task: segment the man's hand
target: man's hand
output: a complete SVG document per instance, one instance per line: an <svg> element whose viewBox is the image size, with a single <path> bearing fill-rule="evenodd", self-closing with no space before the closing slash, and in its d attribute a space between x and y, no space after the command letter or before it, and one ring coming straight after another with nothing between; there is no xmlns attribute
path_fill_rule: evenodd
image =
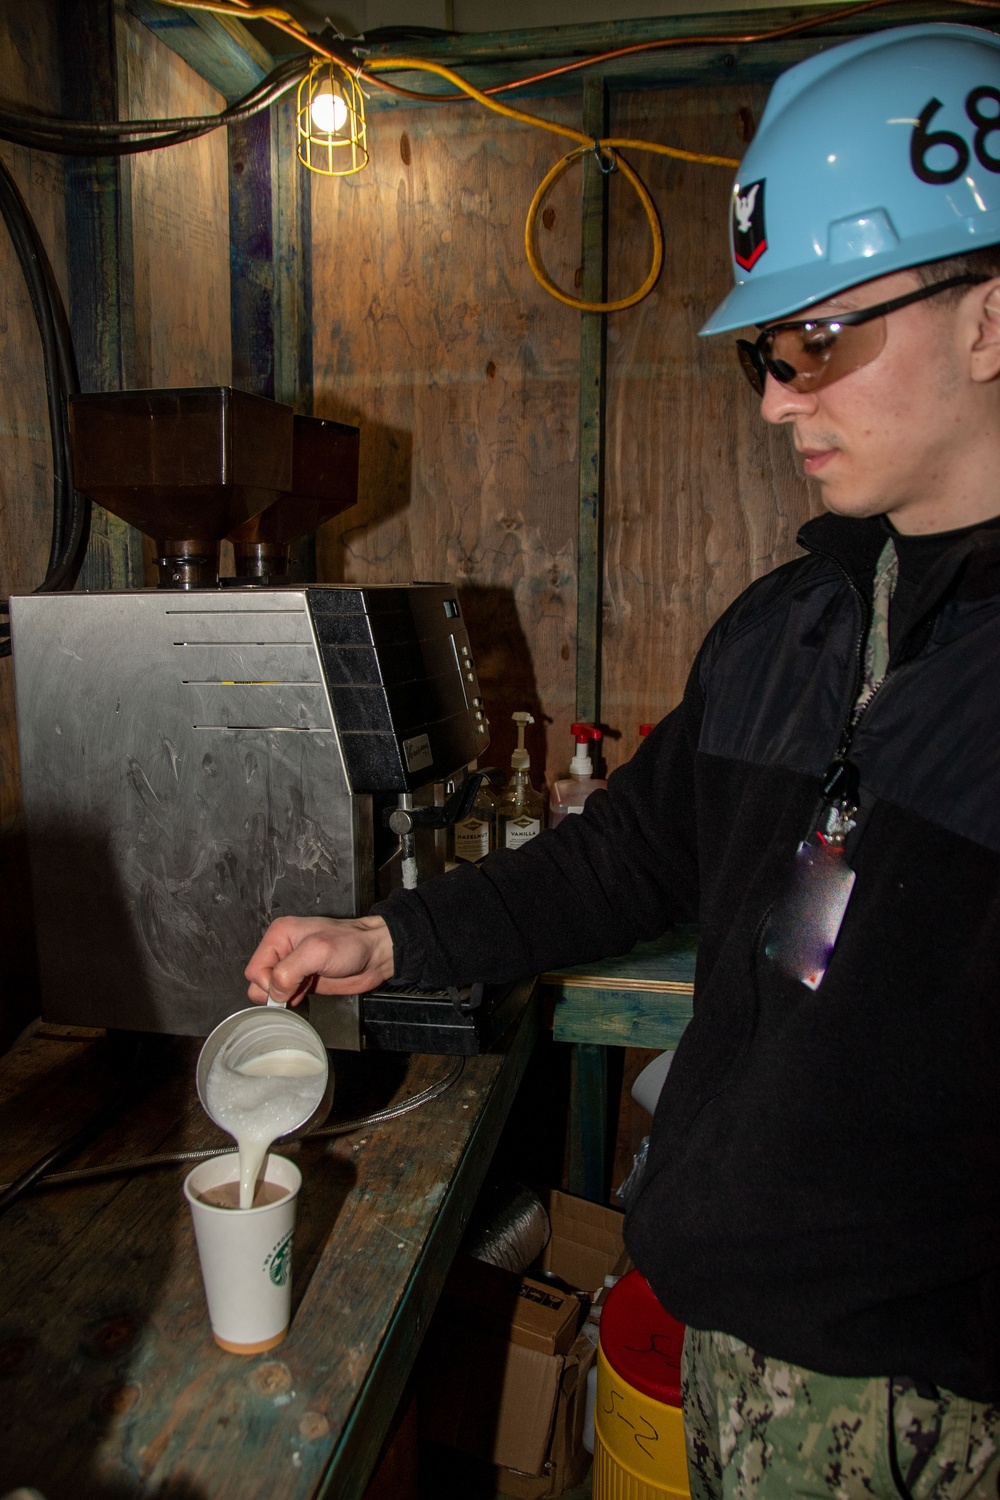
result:
<svg viewBox="0 0 1000 1500"><path fill-rule="evenodd" d="M282 917L272 922L246 968L245 977L250 981L248 993L251 1002L262 1003L270 996L275 1001L297 1003L309 990L321 994L350 994L367 992L390 979L394 971L393 945L387 925L381 917L347 919Z"/></svg>

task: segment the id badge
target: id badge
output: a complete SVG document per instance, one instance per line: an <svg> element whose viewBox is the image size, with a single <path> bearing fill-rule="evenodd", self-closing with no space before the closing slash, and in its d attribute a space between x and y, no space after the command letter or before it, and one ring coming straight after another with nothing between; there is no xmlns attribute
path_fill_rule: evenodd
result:
<svg viewBox="0 0 1000 1500"><path fill-rule="evenodd" d="M826 843L821 837L803 842L796 852L786 889L774 905L764 937L764 951L781 971L814 991L818 989L824 977L842 926L856 878L844 855L843 847Z"/></svg>

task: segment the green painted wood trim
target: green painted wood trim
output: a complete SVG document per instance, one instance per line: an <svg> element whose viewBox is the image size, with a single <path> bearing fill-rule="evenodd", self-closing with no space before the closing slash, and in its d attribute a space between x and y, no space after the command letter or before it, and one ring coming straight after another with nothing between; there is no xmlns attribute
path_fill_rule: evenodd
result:
<svg viewBox="0 0 1000 1500"><path fill-rule="evenodd" d="M601 630L603 566L604 444L606 389L606 314L582 313L581 317L579 395L579 468L577 566L576 718L599 723L601 698ZM581 296L588 301L604 301L607 283L607 178L593 156L584 157L581 243L582 269ZM602 79L588 76L583 85L582 130L596 138L608 134L608 95Z"/></svg>
<svg viewBox="0 0 1000 1500"><path fill-rule="evenodd" d="M230 290L233 387L272 399L275 395L275 213L273 189L275 174L274 120L267 110L229 127Z"/></svg>
<svg viewBox="0 0 1000 1500"><path fill-rule="evenodd" d="M580 56L664 37L717 34L738 35L781 27L814 15L820 18L842 7L834 0L828 3L746 10L722 10L644 18L523 29L506 32L454 34L403 42L365 44L370 58L418 55L454 67L472 63L511 63L528 72L525 64ZM846 36L926 19L968 20L977 15L987 25L991 12L957 1L953 4L932 0L927 5L908 0L851 17L824 21L816 30L826 35Z"/></svg>
<svg viewBox="0 0 1000 1500"><path fill-rule="evenodd" d="M297 413L310 414L313 408L313 352L311 257L311 191L313 174L303 168L296 155L297 137L295 94L280 101L272 110L272 193L274 316L274 398L292 406Z"/></svg>
<svg viewBox="0 0 1000 1500"><path fill-rule="evenodd" d="M773 29L814 14L821 20L815 29L790 38L754 44L719 43L636 55L597 65L609 90L730 82L768 82L794 63L839 40L894 25L933 20L959 21L999 30L1000 20L994 13L964 4L915 4L910 1L837 21L821 19L836 5L817 5L761 11L709 12L702 14L429 39L407 44L382 44L371 47L371 57L409 55L425 57L456 68L472 83L481 88L508 82L561 60L660 37L733 36ZM506 95L509 102L578 92L586 74L580 71ZM450 84L427 75L398 73L392 79L404 86L431 92L450 92ZM375 89L369 108L410 107L410 103Z"/></svg>
<svg viewBox="0 0 1000 1500"><path fill-rule="evenodd" d="M685 995L616 990L610 985L607 989L575 990L563 993L556 999L553 1018L553 1036L557 1041L600 1046L637 1047L664 1050L676 1047L692 1015L693 998Z"/></svg>
<svg viewBox="0 0 1000 1500"><path fill-rule="evenodd" d="M131 188L128 158L66 158L65 197L69 315L83 391L128 388L135 380L135 341ZM103 120L118 117L122 86L114 0L60 0L58 8L62 105L69 118ZM142 546L139 532L96 505L92 513L89 544L79 579L84 589L120 589L143 584Z"/></svg>
<svg viewBox="0 0 1000 1500"><path fill-rule="evenodd" d="M542 983L568 989L581 980L611 988L621 979L642 982L666 981L693 985L698 944L698 930L692 926L677 926L650 942L640 943L628 953L594 962L552 971L542 976Z"/></svg>
<svg viewBox="0 0 1000 1500"><path fill-rule="evenodd" d="M198 10L187 11L159 4L154 0L124 0L126 9L158 38L231 102L250 91L275 65L275 59L239 21Z"/></svg>
<svg viewBox="0 0 1000 1500"><path fill-rule="evenodd" d="M596 1203L607 1204L608 1077L607 1054L604 1046L584 1044L573 1047L571 1063L570 1102L570 1129L568 1186L571 1193Z"/></svg>
<svg viewBox="0 0 1000 1500"><path fill-rule="evenodd" d="M316 1493L316 1500L361 1500L482 1184L540 1030L538 993L531 994L522 1018L510 1036L506 1057L478 1119L459 1166L444 1197L437 1218L356 1401ZM523 985L527 996L534 987L533 980Z"/></svg>
<svg viewBox="0 0 1000 1500"><path fill-rule="evenodd" d="M297 101L293 92L272 109L272 167L274 396L300 414L312 414L314 401L313 364L311 220L311 194L314 174L303 168L297 157ZM316 533L312 531L292 546L289 577L300 583L315 582L317 577Z"/></svg>

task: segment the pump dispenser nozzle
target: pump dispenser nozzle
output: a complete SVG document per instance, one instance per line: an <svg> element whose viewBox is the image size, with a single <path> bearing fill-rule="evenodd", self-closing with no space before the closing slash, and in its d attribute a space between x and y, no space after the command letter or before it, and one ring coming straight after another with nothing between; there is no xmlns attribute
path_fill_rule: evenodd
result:
<svg viewBox="0 0 1000 1500"><path fill-rule="evenodd" d="M575 754L570 764L568 777L559 779L553 784L550 797L550 825L556 827L569 813L582 814L585 801L593 791L606 788L607 782L593 776L594 767L589 752L590 742L599 744L603 737L601 729L591 722L576 722L571 727L576 744Z"/></svg>
<svg viewBox="0 0 1000 1500"><path fill-rule="evenodd" d="M589 722L573 723L571 729L576 742L576 750L570 765L570 774L578 776L593 776L593 766L588 747L591 741L599 743L603 737L601 729Z"/></svg>
<svg viewBox="0 0 1000 1500"><path fill-rule="evenodd" d="M527 772L531 760L523 742L526 728L535 722L531 713L516 710L511 716L517 727L518 743L511 757L512 775L497 807L497 843L500 848L515 848L533 837L541 830L544 815L544 798L531 785Z"/></svg>
<svg viewBox="0 0 1000 1500"><path fill-rule="evenodd" d="M530 713L516 710L512 715L512 719L517 726L518 742L511 758L511 765L513 770L527 769L530 765L530 757L524 743L524 736L527 725L533 725L535 721Z"/></svg>

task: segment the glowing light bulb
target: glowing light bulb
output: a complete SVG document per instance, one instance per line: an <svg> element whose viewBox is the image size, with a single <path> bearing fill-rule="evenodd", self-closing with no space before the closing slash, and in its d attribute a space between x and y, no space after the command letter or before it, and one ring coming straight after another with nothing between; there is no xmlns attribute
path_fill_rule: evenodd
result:
<svg viewBox="0 0 1000 1500"><path fill-rule="evenodd" d="M326 85L317 92L311 100L310 111L313 125L318 132L329 135L338 133L347 122L349 112L347 104L339 92L335 91L330 85Z"/></svg>

